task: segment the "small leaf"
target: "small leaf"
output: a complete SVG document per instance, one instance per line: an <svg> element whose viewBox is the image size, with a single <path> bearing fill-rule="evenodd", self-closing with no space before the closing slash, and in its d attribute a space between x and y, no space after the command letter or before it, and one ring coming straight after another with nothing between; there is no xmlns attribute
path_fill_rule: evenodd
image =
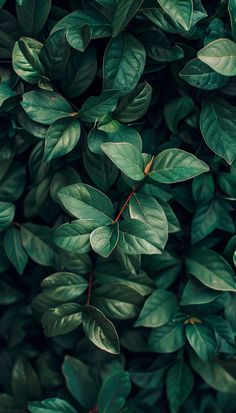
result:
<svg viewBox="0 0 236 413"><path fill-rule="evenodd" d="M118 242L119 236L119 230L118 223L114 223L113 225L109 226L104 226L97 228L91 233L90 240L91 245L94 251L105 258L109 256L116 246Z"/></svg>
<svg viewBox="0 0 236 413"><path fill-rule="evenodd" d="M141 6L143 2L143 0L122 0L117 3L114 13L112 22L113 32L113 36L116 36L129 22L135 15Z"/></svg>
<svg viewBox="0 0 236 413"><path fill-rule="evenodd" d="M131 386L128 372L119 371L112 374L105 379L101 388L98 399L98 410L104 413L119 413L124 406L126 401L126 399L129 394L131 390Z"/></svg>
<svg viewBox="0 0 236 413"><path fill-rule="evenodd" d="M61 302L72 301L78 298L87 288L88 284L86 280L81 276L73 273L65 272L59 272L51 275L45 278L42 282L41 287L46 295L53 300Z"/></svg>
<svg viewBox="0 0 236 413"><path fill-rule="evenodd" d="M51 412L60 413L77 413L73 406L66 401L59 398L51 398L41 401L29 402L28 405L28 410L32 413L53 413Z"/></svg>
<svg viewBox="0 0 236 413"><path fill-rule="evenodd" d="M19 77L28 82L32 84L36 84L44 73L44 69L42 64L39 59L39 54L43 46L42 43L30 38L26 37L22 37L17 43L16 41L13 51L12 60L13 58L13 68Z"/></svg>
<svg viewBox="0 0 236 413"><path fill-rule="evenodd" d="M22 245L21 238L20 230L16 228L12 227L11 227L5 232L4 237L3 243L4 245L4 249L9 260L15 268L19 274L23 273L28 262L28 256L25 251Z"/></svg>
<svg viewBox="0 0 236 413"><path fill-rule="evenodd" d="M194 382L193 375L190 369L186 363L181 360L175 363L169 370L167 375L166 384L167 395L169 403L171 413L177 413L182 405L188 397L193 387Z"/></svg>
<svg viewBox="0 0 236 413"><path fill-rule="evenodd" d="M167 14L172 18L174 22L176 21L186 30L190 30L193 14L193 4L192 0L157 0L160 5Z"/></svg>
<svg viewBox="0 0 236 413"><path fill-rule="evenodd" d="M173 148L174 149L167 149L163 151L155 158L150 172L149 177L159 182L168 184L177 182L181 182L192 178L204 172L209 171L209 167L202 161L193 155L189 153L182 150Z"/></svg>
<svg viewBox="0 0 236 413"><path fill-rule="evenodd" d="M203 323L195 323L192 325L187 323L186 330L186 335L189 342L199 357L205 362L209 361L215 355L217 346L217 340L214 331L211 326L206 325Z"/></svg>
<svg viewBox="0 0 236 413"><path fill-rule="evenodd" d="M11 223L14 217L15 211L15 205L9 202L0 202L0 231L5 230Z"/></svg>
<svg viewBox="0 0 236 413"><path fill-rule="evenodd" d="M75 220L70 223L66 223L56 229L54 233L54 243L59 247L67 251L76 253L77 252L84 253L89 251L90 247L90 234L94 229L94 227L97 227L96 223L91 223L91 220L82 219L84 220Z"/></svg>
<svg viewBox="0 0 236 413"><path fill-rule="evenodd" d="M51 337L59 335L66 334L76 329L82 322L82 308L80 305L73 303L66 303L68 304L63 304L57 307L49 309L42 317L42 321L44 332L47 337Z"/></svg>
<svg viewBox="0 0 236 413"><path fill-rule="evenodd" d="M101 145L103 151L112 161L118 168L130 178L136 181L140 181L145 177L144 172L144 164L143 159L141 154L135 146L131 144L125 142L119 143L115 143L105 143Z"/></svg>
<svg viewBox="0 0 236 413"><path fill-rule="evenodd" d="M84 307L83 314L83 325L84 331L86 335L93 343L102 350L106 351L113 354L119 354L120 351L119 340L117 333L114 326L104 315L101 311L89 305L89 306Z"/></svg>

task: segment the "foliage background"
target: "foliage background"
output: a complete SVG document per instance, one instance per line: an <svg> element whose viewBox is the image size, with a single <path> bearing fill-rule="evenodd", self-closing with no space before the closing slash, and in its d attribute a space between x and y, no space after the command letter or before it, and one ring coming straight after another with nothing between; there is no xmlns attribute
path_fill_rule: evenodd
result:
<svg viewBox="0 0 236 413"><path fill-rule="evenodd" d="M89 413L177 413L236 412L236 371L235 367L236 301L235 259L236 141L235 77L236 68L236 1L164 0L72 0L68 1L32 0L0 0L0 339L0 413L50 413L54 412Z"/></svg>

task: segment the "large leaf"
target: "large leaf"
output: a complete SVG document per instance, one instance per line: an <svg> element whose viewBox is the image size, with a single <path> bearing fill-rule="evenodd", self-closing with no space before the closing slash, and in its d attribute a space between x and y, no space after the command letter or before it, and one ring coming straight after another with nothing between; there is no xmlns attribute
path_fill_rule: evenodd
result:
<svg viewBox="0 0 236 413"><path fill-rule="evenodd" d="M97 392L98 392L96 383L91 377L89 373L88 367L81 361L74 357L66 356L63 365L63 374L65 378L67 387L69 391L78 403L86 409L90 409L95 403L97 399Z"/></svg>
<svg viewBox="0 0 236 413"><path fill-rule="evenodd" d="M228 78L216 72L210 67L198 59L195 59L190 61L185 65L183 69L179 74L179 76L192 86L205 90L214 90L220 88L224 86L228 83Z"/></svg>
<svg viewBox="0 0 236 413"><path fill-rule="evenodd" d="M223 158L230 164L232 163L236 156L236 146L235 142L236 132L236 124L235 120L236 108L229 103L222 99L218 98L215 98L210 100L203 100L201 112L200 117L200 126L202 134L206 143L215 153Z"/></svg>
<svg viewBox="0 0 236 413"><path fill-rule="evenodd" d="M140 181L145 177L144 172L144 164L142 156L140 152L134 145L125 142L115 143L105 143L101 145L103 151L112 161L116 166L130 178L136 181Z"/></svg>
<svg viewBox="0 0 236 413"><path fill-rule="evenodd" d="M58 30L49 37L43 47L40 53L40 60L42 61L45 71L46 75L51 79L55 79L60 78L64 70L68 60L70 53L70 48L65 35L64 30Z"/></svg>
<svg viewBox="0 0 236 413"><path fill-rule="evenodd" d="M205 362L209 361L216 354L217 340L214 331L211 326L206 325L202 322L198 322L193 324L187 324L186 329L186 335L189 342L199 357Z"/></svg>
<svg viewBox="0 0 236 413"><path fill-rule="evenodd" d="M191 0L157 0L160 5L163 9L173 20L178 22L185 30L189 30L191 25L193 12L193 1Z"/></svg>
<svg viewBox="0 0 236 413"><path fill-rule="evenodd" d="M153 329L150 335L149 342L149 347L150 351L161 353L168 353L173 352L181 348L184 344L186 340L184 325L185 316L181 314L175 317L166 324L160 327Z"/></svg>
<svg viewBox="0 0 236 413"><path fill-rule="evenodd" d="M123 33L110 41L108 45L104 56L103 73L104 80L103 85L104 90L120 90L122 94L126 94L134 89L138 82L143 72L145 63L145 50L142 44L134 37L128 34Z"/></svg>
<svg viewBox="0 0 236 413"><path fill-rule="evenodd" d="M103 384L99 393L98 402L98 408L101 412L106 413L119 413L124 405L125 404L126 398L129 394L131 390L131 386L128 372L121 371L117 371L106 378Z"/></svg>
<svg viewBox="0 0 236 413"><path fill-rule="evenodd" d="M179 149L166 149L156 156L153 162L149 177L159 182L168 184L178 182L184 181L192 178L204 172L208 172L209 168L205 163L193 155L189 153Z"/></svg>
<svg viewBox="0 0 236 413"><path fill-rule="evenodd" d="M194 275L197 279L210 288L217 290L228 291L236 292L236 280L233 271L231 267L224 258L217 253L211 250L205 248L203 249L195 249L188 254L186 261L187 266L187 270L190 274Z"/></svg>
<svg viewBox="0 0 236 413"><path fill-rule="evenodd" d="M41 286L46 295L53 299L52 300L64 302L68 301L72 301L78 298L87 288L88 284L86 280L81 276L73 273L65 272L59 272L51 275L45 278L41 284Z"/></svg>
<svg viewBox="0 0 236 413"><path fill-rule="evenodd" d="M118 245L120 249L124 252L128 254L159 254L163 252L162 241L160 244L158 237L156 237L156 231L150 225L136 219L129 219L121 222L120 227L120 235Z"/></svg>
<svg viewBox="0 0 236 413"><path fill-rule="evenodd" d="M22 107L26 112L29 117L34 121L47 125L49 125L54 122L58 119L69 116L73 116L73 110L69 103L60 95L56 93L51 91L39 90L34 90L29 92L28 92L23 95Z"/></svg>
<svg viewBox="0 0 236 413"><path fill-rule="evenodd" d="M58 335L66 334L76 329L82 322L82 307L75 303L69 303L63 304L57 307L49 309L42 317L42 323L44 328L44 332L47 337L52 337Z"/></svg>
<svg viewBox="0 0 236 413"><path fill-rule="evenodd" d="M137 321L136 320L135 326L155 327L159 327L165 324L174 316L178 309L177 300L175 295L171 292L159 289L153 292L150 297L148 297L145 303Z"/></svg>
<svg viewBox="0 0 236 413"><path fill-rule="evenodd" d="M101 311L89 305L84 308L82 317L83 321L83 325L84 331L87 337L98 347L102 350L109 352L107 353L117 354L120 352L119 339L116 330L114 326L104 315Z"/></svg>
<svg viewBox="0 0 236 413"><path fill-rule="evenodd" d="M116 36L129 22L135 15L139 9L143 2L143 0L122 0L117 3L114 13L112 22L113 32L113 36Z"/></svg>
<svg viewBox="0 0 236 413"><path fill-rule="evenodd" d="M50 126L46 136L45 142L44 157L47 162L55 158L65 155L71 151L76 145L80 137L81 130L80 127L80 123L72 117L62 118L57 120Z"/></svg>
<svg viewBox="0 0 236 413"><path fill-rule="evenodd" d="M19 41L15 43L12 56L13 60L13 67L18 76L19 76L24 80L32 84L36 84L44 73L44 69L42 64L39 59L39 54L43 46L42 43L30 38L26 37L22 37Z"/></svg>
<svg viewBox="0 0 236 413"><path fill-rule="evenodd" d="M20 5L17 1L16 7L17 17L22 30L28 35L33 36L37 35L44 25L48 17L51 6L51 0L39 0L41 1L33 0L23 0Z"/></svg>
<svg viewBox="0 0 236 413"><path fill-rule="evenodd" d="M114 214L112 203L108 197L100 191L86 184L75 184L67 187L61 188L58 192L58 196L64 207L68 212L77 218L90 220L95 221L99 224L104 225L112 223L113 214Z"/></svg>
<svg viewBox="0 0 236 413"><path fill-rule="evenodd" d="M214 40L214 41L208 44L202 49L198 53L198 58L203 62L209 66L216 72L222 75L227 76L236 76L236 43L229 39L225 38Z"/></svg>

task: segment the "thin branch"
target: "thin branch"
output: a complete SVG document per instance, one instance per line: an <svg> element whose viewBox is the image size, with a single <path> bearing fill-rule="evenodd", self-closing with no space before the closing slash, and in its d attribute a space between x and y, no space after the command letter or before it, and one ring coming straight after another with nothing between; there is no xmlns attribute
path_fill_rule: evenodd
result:
<svg viewBox="0 0 236 413"><path fill-rule="evenodd" d="M93 274L91 274L89 278L88 291L87 296L87 300L86 305L90 305L91 297L92 288L93 280ZM91 413L90 411L89 413Z"/></svg>
<svg viewBox="0 0 236 413"><path fill-rule="evenodd" d="M112 222L115 223L117 222L124 211L129 202L135 193L135 190L133 190L127 198L125 202L117 215L114 221Z"/></svg>

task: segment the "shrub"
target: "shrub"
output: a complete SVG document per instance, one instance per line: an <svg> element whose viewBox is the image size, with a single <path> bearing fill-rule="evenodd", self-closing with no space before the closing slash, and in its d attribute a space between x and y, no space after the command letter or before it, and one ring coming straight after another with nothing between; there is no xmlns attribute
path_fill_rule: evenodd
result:
<svg viewBox="0 0 236 413"><path fill-rule="evenodd" d="M0 413L22 413L28 409L31 413L182 413L236 412L235 345L236 323L236 282L234 270L236 244L234 216L236 193L236 107L236 1L165 0L72 0L63 2L46 0L1 0L0 21L0 117L0 298L1 374Z"/></svg>

